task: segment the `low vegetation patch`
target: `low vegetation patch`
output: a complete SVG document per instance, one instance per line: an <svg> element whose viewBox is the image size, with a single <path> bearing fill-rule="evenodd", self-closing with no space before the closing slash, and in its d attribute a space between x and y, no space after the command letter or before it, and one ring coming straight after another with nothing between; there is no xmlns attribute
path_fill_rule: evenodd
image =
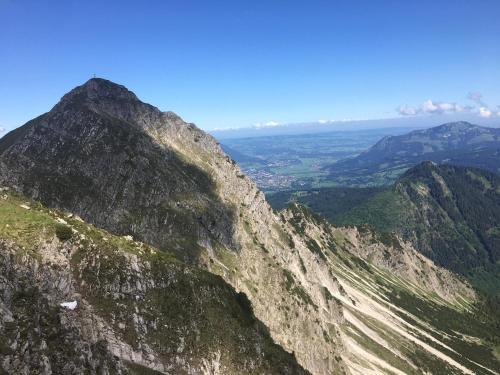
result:
<svg viewBox="0 0 500 375"><path fill-rule="evenodd" d="M71 228L68 226L64 224L56 224L55 231L56 236L63 242L68 240L72 238L73 233Z"/></svg>

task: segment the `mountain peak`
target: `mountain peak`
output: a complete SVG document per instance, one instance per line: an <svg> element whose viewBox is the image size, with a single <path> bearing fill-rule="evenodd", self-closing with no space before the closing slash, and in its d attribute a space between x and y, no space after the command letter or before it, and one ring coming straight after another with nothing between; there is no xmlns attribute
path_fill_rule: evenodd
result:
<svg viewBox="0 0 500 375"><path fill-rule="evenodd" d="M431 128L427 129L432 132L447 131L463 131L480 128L480 126L472 124L466 121L460 121L456 122L453 122L447 123Z"/></svg>
<svg viewBox="0 0 500 375"><path fill-rule="evenodd" d="M76 87L63 96L59 103L53 108L51 112L60 113L65 113L69 111L89 110L104 116L116 118L139 126L143 128L153 125L165 124L167 120L179 119L172 114L161 112L158 108L143 102L131 91L124 86L102 78L92 78L80 86Z"/></svg>
<svg viewBox="0 0 500 375"><path fill-rule="evenodd" d="M76 102L82 102L86 101L93 102L105 100L135 101L139 100L135 94L127 89L126 87L105 79L99 78L92 78L80 86L78 86L63 96L61 103Z"/></svg>
<svg viewBox="0 0 500 375"><path fill-rule="evenodd" d="M407 170L399 177L397 181L400 182L410 179L423 174L430 174L431 172L439 169L441 165L438 164L430 160L425 160L413 166Z"/></svg>

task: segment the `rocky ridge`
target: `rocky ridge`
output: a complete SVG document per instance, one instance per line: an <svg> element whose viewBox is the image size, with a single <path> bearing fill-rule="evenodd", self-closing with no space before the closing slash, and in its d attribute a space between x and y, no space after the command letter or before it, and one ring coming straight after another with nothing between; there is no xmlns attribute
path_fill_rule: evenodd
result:
<svg viewBox="0 0 500 375"><path fill-rule="evenodd" d="M256 187L223 152L213 138L169 112L162 112L139 101L123 87L95 78L67 95L54 109L0 141L0 181L50 206L74 213L94 224L117 234L126 235L164 250L173 251L179 257L221 276L238 291L243 292L251 302L256 317L266 325L274 341L289 352L293 352L301 365L314 374L387 372L420 373L431 363L435 368L453 372L483 371L477 364L477 355L462 347L462 336L450 332L461 327L440 328L430 310L437 309L471 321L476 297L466 283L421 258L407 245L396 239L389 242L351 230L334 228L316 219L300 207L280 214L274 213ZM407 303L407 296L418 299L430 311L420 313ZM498 366L491 354L485 354L489 368ZM379 256L384 252L399 255L390 261ZM488 345L478 344L477 352L488 353ZM421 266L425 272L425 283L416 275ZM405 342L405 351L397 349Z"/></svg>

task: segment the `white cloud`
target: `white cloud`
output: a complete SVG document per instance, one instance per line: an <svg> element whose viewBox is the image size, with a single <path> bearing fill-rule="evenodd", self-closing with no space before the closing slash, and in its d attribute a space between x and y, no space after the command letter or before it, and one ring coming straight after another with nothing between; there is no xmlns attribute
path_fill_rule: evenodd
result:
<svg viewBox="0 0 500 375"><path fill-rule="evenodd" d="M257 122L259 123L254 123L253 126L255 128L274 127L279 126L283 124L275 121L269 121L265 123Z"/></svg>
<svg viewBox="0 0 500 375"><path fill-rule="evenodd" d="M469 92L466 98L472 101L478 105L478 115L481 117L485 118L489 118L495 116L496 116L500 117L500 111L496 111L491 109L490 108L484 101L483 99L483 95L479 92ZM499 104L496 108L500 110L500 106Z"/></svg>
<svg viewBox="0 0 500 375"><path fill-rule="evenodd" d="M6 131L6 129L0 126L0 136L2 136Z"/></svg>
<svg viewBox="0 0 500 375"><path fill-rule="evenodd" d="M418 112L417 108L406 105L402 106L401 106L396 109L399 114L407 116L412 116L417 114Z"/></svg>
<svg viewBox="0 0 500 375"><path fill-rule="evenodd" d="M446 112L449 111L456 112L460 112L462 109L463 108L455 103L442 103L438 105L438 107L439 109Z"/></svg>
<svg viewBox="0 0 500 375"><path fill-rule="evenodd" d="M464 111L462 107L456 103L440 102L434 102L429 99L422 104L421 108L421 112L434 114L437 113L443 113L447 112L451 113Z"/></svg>
<svg viewBox="0 0 500 375"><path fill-rule="evenodd" d="M420 111L425 113L427 112L432 113L440 111L440 110L439 106L433 103L430 99L421 104Z"/></svg>
<svg viewBox="0 0 500 375"><path fill-rule="evenodd" d="M488 118L492 117L493 113L493 112L486 107L480 107L479 110L479 116L484 118Z"/></svg>
<svg viewBox="0 0 500 375"><path fill-rule="evenodd" d="M275 121L269 121L265 123L265 126L271 127L278 126L281 124Z"/></svg>
<svg viewBox="0 0 500 375"><path fill-rule="evenodd" d="M431 114L452 113L469 111L473 108L469 106L461 106L456 103L448 102L436 102L430 99L424 101L421 105L417 107L405 105L399 106L396 110L400 115L407 116L413 116L421 114Z"/></svg>

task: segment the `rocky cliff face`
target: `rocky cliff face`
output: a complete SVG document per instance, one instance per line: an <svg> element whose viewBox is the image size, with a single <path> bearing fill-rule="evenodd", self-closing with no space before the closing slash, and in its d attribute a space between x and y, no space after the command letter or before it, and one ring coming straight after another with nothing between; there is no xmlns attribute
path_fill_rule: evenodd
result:
<svg viewBox="0 0 500 375"><path fill-rule="evenodd" d="M471 337L474 329L484 329L480 322L473 324L475 295L465 282L437 267L397 239L388 240L353 229L332 228L299 206L278 214L273 212L255 186L223 152L213 138L169 112L164 112L141 102L125 88L104 80L94 79L66 95L54 109L0 140L0 182L49 206L80 215L84 219L113 233L127 235L165 251L171 251L190 263L218 275L249 299L256 317L264 323L274 341L288 352L294 354L301 365L314 374L349 373L418 373L426 371L465 372L488 372L481 367L498 367L487 343L471 341L465 344L462 332ZM130 282L116 276L121 268L111 267L104 273L97 271L93 250L82 257L79 268L88 270L83 274L99 274L99 279L75 276L92 291L102 289L120 297L122 288L130 290ZM145 300L141 308L146 310L168 299L168 294L158 292L155 300ZM169 326L172 318L166 308L148 312ZM155 353L171 352L171 336L151 350ZM444 326L434 311L471 325L449 324ZM143 265L136 277L148 285L151 265ZM219 342L211 341L202 357L206 360L221 347ZM124 359L164 371L169 368L156 367L127 354ZM203 279L182 294L204 289L209 280ZM171 288L171 294L184 289L184 284L163 284L160 289ZM201 307L194 321L203 320L212 310ZM135 341L152 346L144 336L137 336ZM90 294L85 297L92 306L99 301ZM216 294L206 294L206 302L216 299ZM190 338L185 347L192 351L193 342ZM255 366L271 366L261 359ZM108 305L117 307L117 300L110 300ZM229 366L220 373L231 373ZM289 371L297 371L291 362ZM157 325L147 331L155 333Z"/></svg>

